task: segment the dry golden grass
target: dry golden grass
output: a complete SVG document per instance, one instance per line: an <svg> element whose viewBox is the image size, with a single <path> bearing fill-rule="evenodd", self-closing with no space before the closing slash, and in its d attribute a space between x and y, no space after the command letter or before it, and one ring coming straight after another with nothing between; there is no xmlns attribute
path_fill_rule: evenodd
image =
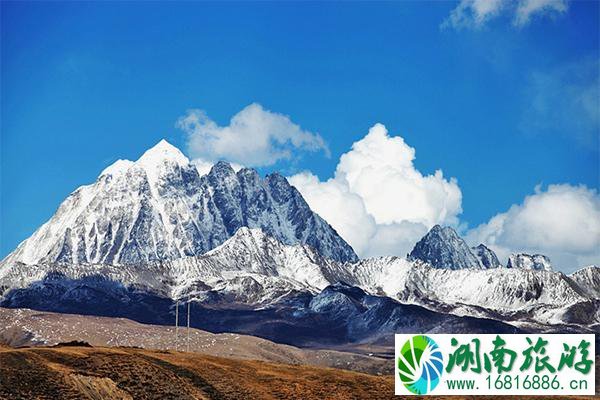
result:
<svg viewBox="0 0 600 400"><path fill-rule="evenodd" d="M392 376L377 376L335 369L272 363L261 361L239 360L192 353L124 348L57 347L45 348L0 349L0 399L236 399L400 399L393 395L394 381ZM445 397L454 400L471 398L479 400L486 397ZM443 399L444 397L427 397L431 399Z"/></svg>
<svg viewBox="0 0 600 400"><path fill-rule="evenodd" d="M329 368L298 366L208 356L194 353L180 353L137 349L119 348L58 347L54 348L0 349L0 398L5 399L170 399L361 399L391 398L393 393L393 377L380 377Z"/></svg>

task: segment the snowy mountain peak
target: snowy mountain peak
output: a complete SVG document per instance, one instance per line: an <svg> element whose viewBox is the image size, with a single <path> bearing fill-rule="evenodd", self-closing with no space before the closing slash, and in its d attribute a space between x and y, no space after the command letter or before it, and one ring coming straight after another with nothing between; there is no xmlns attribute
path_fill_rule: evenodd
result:
<svg viewBox="0 0 600 400"><path fill-rule="evenodd" d="M303 245L287 246L280 241L264 233L261 229L255 228L242 227L237 230L233 236L217 247L204 254L202 257L208 257L227 258L226 263L231 264L245 265L249 263L261 264L265 267L273 262L273 256L277 259L295 251L299 251L304 254L311 251L307 246ZM310 253L315 257L319 257L315 252Z"/></svg>
<svg viewBox="0 0 600 400"><path fill-rule="evenodd" d="M262 229L245 227L239 228L232 237L219 246L204 254L206 255L219 254L228 254L228 257L233 258L239 256L241 248L249 250L249 257L263 256L268 257L277 257L277 254L301 254L297 258L316 260L323 264L333 263L333 261L325 259L314 249L310 245L302 244L286 245L279 240L265 233Z"/></svg>
<svg viewBox="0 0 600 400"><path fill-rule="evenodd" d="M244 226L239 228L234 234L234 235L222 244L214 249L206 253L206 255L223 251L223 248L230 247L234 248L244 244L263 248L265 243L270 242L281 247L284 247L279 241L265 234L261 229L255 228L249 228Z"/></svg>
<svg viewBox="0 0 600 400"><path fill-rule="evenodd" d="M136 162L137 165L144 166L149 166L153 167L161 164L167 161L175 162L180 165L188 165L190 162L188 158L176 147L171 144L164 139L162 139L153 147L147 150Z"/></svg>
<svg viewBox="0 0 600 400"><path fill-rule="evenodd" d="M483 268L479 260L473 253L467 244L457 233L452 227L442 227L439 225L435 225L415 246L408 257L411 260L420 260L428 263L437 268L446 269Z"/></svg>
<svg viewBox="0 0 600 400"><path fill-rule="evenodd" d="M277 172L274 172L266 176L266 180L271 183L275 185L278 185L291 186L287 180L287 179Z"/></svg>
<svg viewBox="0 0 600 400"><path fill-rule="evenodd" d="M218 176L228 176L235 175L235 171L229 163L221 160L214 164L209 173L209 175L220 177Z"/></svg>
<svg viewBox="0 0 600 400"><path fill-rule="evenodd" d="M149 262L172 260L188 256L200 255L222 244L242 227L256 228L288 245L307 244L324 256L340 261L356 261L357 257L353 250L329 224L312 211L299 192L279 174L272 174L263 180L255 170L241 169L237 175L229 163L221 161L214 165L209 174L200 176L196 168L177 148L163 140L147 151L135 162L120 160L108 167L94 184L82 186L65 199L53 217L5 259L3 263L25 262L29 264L58 262L68 264L95 263L118 265L142 265Z"/></svg>
<svg viewBox="0 0 600 400"><path fill-rule="evenodd" d="M119 159L101 172L100 177L105 176L111 175L112 176L119 175L126 172L129 168L135 164L134 162L129 160L123 159Z"/></svg>
<svg viewBox="0 0 600 400"><path fill-rule="evenodd" d="M448 227L443 227L438 224L436 224L431 228L429 233L434 234L443 234L447 231L448 235L456 234L456 233L452 228Z"/></svg>
<svg viewBox="0 0 600 400"><path fill-rule="evenodd" d="M257 184L261 179L260 176L256 170L248 168L241 168L237 173L237 177L238 177L241 183L251 185Z"/></svg>
<svg viewBox="0 0 600 400"><path fill-rule="evenodd" d="M479 260L482 267L487 269L492 268L497 268L502 266L499 260L494 252L489 248L483 244L479 244L478 246L472 248L472 250L475 255Z"/></svg>
<svg viewBox="0 0 600 400"><path fill-rule="evenodd" d="M600 268L595 265L589 265L591 266L584 267L573 273L569 277L577 283L591 298L600 299Z"/></svg>
<svg viewBox="0 0 600 400"><path fill-rule="evenodd" d="M552 267L549 257L539 254L532 255L524 253L520 253L518 254L513 254L509 257L508 261L507 268L513 268L535 270L539 270L552 271Z"/></svg>
<svg viewBox="0 0 600 400"><path fill-rule="evenodd" d="M99 177L120 175L126 173L131 167L136 166L151 171L163 166L166 163L176 164L180 166L188 166L190 162L188 158L177 148L162 138L154 147L147 150L138 160L134 162L130 160L120 159L115 162L102 171Z"/></svg>

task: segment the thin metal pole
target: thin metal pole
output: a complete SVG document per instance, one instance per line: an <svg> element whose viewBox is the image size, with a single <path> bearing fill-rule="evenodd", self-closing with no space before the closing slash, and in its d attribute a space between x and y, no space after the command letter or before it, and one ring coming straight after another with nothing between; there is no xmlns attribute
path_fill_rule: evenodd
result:
<svg viewBox="0 0 600 400"><path fill-rule="evenodd" d="M188 295L187 314L187 352L189 352L190 351L189 346L190 328L190 296Z"/></svg>
<svg viewBox="0 0 600 400"><path fill-rule="evenodd" d="M176 303L176 319L175 323L176 327L175 332L175 349L177 352L178 348L178 316L179 300L177 300Z"/></svg>

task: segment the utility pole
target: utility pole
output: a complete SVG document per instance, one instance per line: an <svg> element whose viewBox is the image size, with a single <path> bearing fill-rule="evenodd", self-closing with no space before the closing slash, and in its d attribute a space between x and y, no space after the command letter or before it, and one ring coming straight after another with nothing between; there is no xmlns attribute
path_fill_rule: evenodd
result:
<svg viewBox="0 0 600 400"><path fill-rule="evenodd" d="M176 303L175 323L176 327L175 328L175 349L177 352L178 348L178 316L179 300L177 300Z"/></svg>
<svg viewBox="0 0 600 400"><path fill-rule="evenodd" d="M188 293L187 316L187 352L191 351L190 350L189 347L190 329L190 296Z"/></svg>

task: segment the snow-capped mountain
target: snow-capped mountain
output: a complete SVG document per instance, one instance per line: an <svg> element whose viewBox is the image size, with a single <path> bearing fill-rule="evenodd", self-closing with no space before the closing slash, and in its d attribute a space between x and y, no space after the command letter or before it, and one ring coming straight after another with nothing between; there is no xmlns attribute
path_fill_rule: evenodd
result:
<svg viewBox="0 0 600 400"><path fill-rule="evenodd" d="M307 291L315 293L336 281L330 271L335 270L340 264L321 255L308 245L287 245L269 236L259 229L250 229L243 227L238 230L235 235L220 246L201 256L184 258L162 263L171 273L174 284L173 289L173 297L180 297L190 293L202 297L206 297L206 286L239 301L246 302L243 297L251 294L253 299L251 303L270 303L291 291Z"/></svg>
<svg viewBox="0 0 600 400"><path fill-rule="evenodd" d="M350 246L322 218L312 212L298 191L277 173L261 178L255 170L243 168L236 172L225 162L216 163L207 175L200 175L194 165L177 149L163 140L135 162L120 160L102 172L95 183L80 187L63 202L54 216L0 263L0 306L130 317L142 322L171 323L174 301L190 299L203 315L201 328L256 333L274 340L317 340L320 334L334 336L339 340L361 340L367 336L407 330L490 331L509 331L515 327L505 324L572 325L581 330L598 329L600 322L600 269L591 266L570 276L551 270L549 260L542 255L512 255L507 269L501 266L494 252L483 244L471 249L451 227L434 226L415 246L408 258L382 257L359 260Z"/></svg>
<svg viewBox="0 0 600 400"><path fill-rule="evenodd" d="M442 227L439 225L435 225L414 247L408 257L411 260L420 260L428 263L436 268L447 269L482 268L487 268L481 264L479 259L471 250L467 244L457 233L452 227Z"/></svg>
<svg viewBox="0 0 600 400"><path fill-rule="evenodd" d="M482 267L487 269L492 268L497 268L502 267L501 263L496 255L493 251L483 244L479 244L478 246L471 248L471 249L474 254L479 260L479 262Z"/></svg>
<svg viewBox="0 0 600 400"><path fill-rule="evenodd" d="M367 294L388 297L400 302L423 306L431 310L463 316L476 316L499 319L516 320L520 318L540 323L561 324L563 316L569 308L586 303L597 311L600 305L592 303L598 298L600 269L592 266L569 277L557 272L505 268L452 270L435 268L426 263L395 257L382 257L363 260L355 263L340 263L322 256L308 245L286 245L261 231L242 227L226 242L204 255L136 266L42 264L36 265L15 264L12 268L0 272L0 297L4 298L2 305L14 307L24 306L30 307L45 298L41 306L51 310L78 300L85 303L87 298L94 298L96 290L107 292L110 299L129 298L128 290L168 299L185 299L189 296L201 304L269 308L298 297L314 296L327 287L340 282L362 288ZM588 325L600 322L588 314L587 321L575 316L569 316L569 323ZM306 312L306 306L316 310L314 304L299 306L299 312Z"/></svg>
<svg viewBox="0 0 600 400"><path fill-rule="evenodd" d="M21 262L28 264L53 263L76 264L89 263L119 265L138 265L154 261L169 260L202 254L223 243L241 227L259 228L269 235L286 244L306 243L328 258L340 261L357 261L357 255L329 224L311 210L298 191L281 175L274 173L262 179L255 170L244 168L236 172L225 162L216 163L208 174L201 176L197 170L179 150L163 140L146 152L137 161L119 160L102 172L95 183L78 188L60 206L55 215L3 261L3 265Z"/></svg>
<svg viewBox="0 0 600 400"><path fill-rule="evenodd" d="M566 276L559 272L511 269L506 268L453 270L436 268L426 263L394 257L385 257L364 260L351 264L345 264L343 268L338 269L336 279L362 288L369 293L391 297L403 303L418 304L434 310L452 313L458 315L481 316L499 319L504 321L521 319L546 324L555 324L565 322L562 316L567 309L584 304L589 305L594 311L590 314L580 314L576 317L569 317L568 322L589 326L600 323L600 316L595 316L600 310L597 293L600 289L596 280L600 272L600 267L591 267L585 275L579 274L575 277Z"/></svg>
<svg viewBox="0 0 600 400"><path fill-rule="evenodd" d="M578 284L586 293L590 298L600 299L600 268L593 265L592 265L582 268L570 275L570 278Z"/></svg>
<svg viewBox="0 0 600 400"><path fill-rule="evenodd" d="M462 269L490 269L503 267L494 251L483 244L470 248L452 227L442 227L436 224L414 247L408 256L408 260L417 260L422 261L436 268L453 270ZM518 269L552 271L552 266L549 257L539 254L531 255L523 253L510 255L506 268Z"/></svg>
<svg viewBox="0 0 600 400"><path fill-rule="evenodd" d="M32 265L17 263L6 269L0 271L0 297L11 289L22 289L40 282L55 281L57 276L76 281L93 277L102 277L125 286L143 290L169 298L186 298L188 294L200 299L212 299L216 293L232 301L254 305L272 303L289 292L302 291L316 293L337 280L338 271L344 265L322 256L309 245L287 245L267 235L261 230L242 227L233 236L220 246L200 256L182 258L169 261L152 262L142 265L70 264L46 263Z"/></svg>
<svg viewBox="0 0 600 400"><path fill-rule="evenodd" d="M549 258L543 255L539 254L531 255L523 253L516 254L510 255L508 261L507 268L515 268L522 269L537 270L552 271L552 266Z"/></svg>
<svg viewBox="0 0 600 400"><path fill-rule="evenodd" d="M552 309L561 314L563 308L597 299L595 293L599 290L600 268L592 267L575 274L572 278L558 272L521 269L489 268L439 269L421 261L411 261L396 257L380 257L361 260L355 263L340 263L322 256L309 246L305 245L288 246L270 237L260 230L241 228L229 241L202 256L179 259L162 264L171 271L174 283L173 296L183 296L189 292L200 294L206 285L236 301L246 302L247 293L253 293L255 303L267 304L281 300L290 292L305 291L315 294L329 286L340 282L362 288L368 293L392 298L402 302L422 305L435 310L451 311L461 315L477 315L486 316L497 315L510 316L517 312L523 312L544 306L544 314L538 317L541 322L556 322ZM528 315L528 318L537 319L537 315ZM196 287L204 287L200 292ZM199 297L207 297L206 292Z"/></svg>

